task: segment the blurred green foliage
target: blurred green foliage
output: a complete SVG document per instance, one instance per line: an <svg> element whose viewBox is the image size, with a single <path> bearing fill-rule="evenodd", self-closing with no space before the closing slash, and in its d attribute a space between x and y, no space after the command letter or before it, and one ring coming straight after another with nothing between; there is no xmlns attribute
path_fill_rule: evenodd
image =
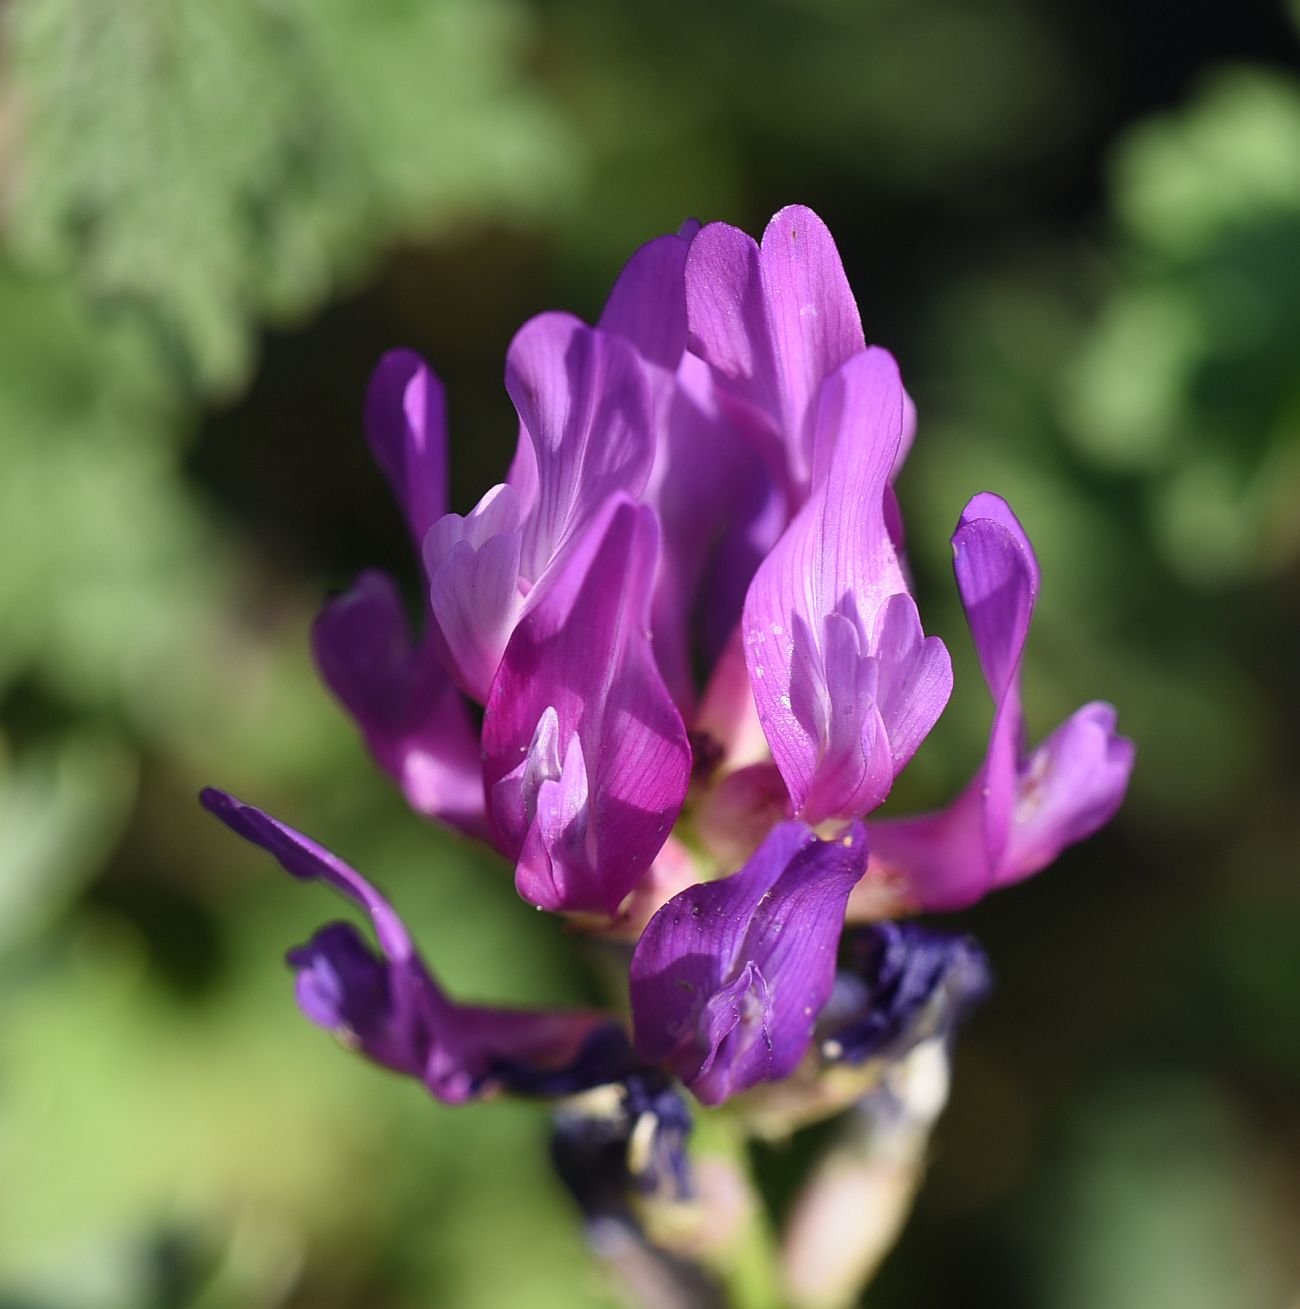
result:
<svg viewBox="0 0 1300 1309"><path fill-rule="evenodd" d="M1300 547L1300 373L1295 364L1300 331L1300 86L1294 80L1241 67L1215 76L1187 111L1146 121L1126 139L1114 162L1113 181L1121 267L1088 342L1077 356L1070 379L1070 434L1097 463L1143 478L1157 543L1174 570L1207 590L1292 564Z"/></svg>
<svg viewBox="0 0 1300 1309"><path fill-rule="evenodd" d="M4 239L0 268L0 1309L354 1309L607 1303L545 1164L543 1115L524 1105L447 1110L336 1050L294 1014L281 955L331 910L208 825L191 797L208 780L254 796L370 869L401 904L451 988L470 997L571 1001L588 985L558 928L521 908L498 867L413 820L372 770L308 667L305 630L324 586L374 559L413 575L378 475L364 470L357 420L365 371L380 348L403 340L427 350L450 384L457 498L468 501L507 459L513 429L499 384L503 346L524 315L557 304L593 315L622 257L690 212L758 226L782 202L812 202L836 231L872 337L897 348L923 421L902 491L926 619L954 648L960 682L951 713L906 779L901 799L930 804L964 781L980 752L988 714L948 577L947 535L966 496L987 486L1012 498L1038 546L1046 579L1029 662L1028 705L1041 731L1091 695L1112 698L1141 749L1133 796L1116 830L969 918L992 952L1001 988L961 1050L954 1102L917 1218L869 1301L881 1305L1273 1305L1300 1277L1289 1238L1297 1220L1300 715L1293 678L1300 623L1300 58L1278 13L1184 14L1171 30L1161 6L818 0L610 6L575 0L134 0L98 9L61 0L16 0L5 10L0 125Z"/></svg>
<svg viewBox="0 0 1300 1309"><path fill-rule="evenodd" d="M94 12L68 0L38 0L13 6L8 25L12 107L21 134L10 223L15 251L32 266L70 268L93 298L126 308L152 330L176 371L202 391L231 389L247 378L259 322L299 316L350 280L393 239L430 232L467 212L535 216L572 188L576 145L547 101L515 74L528 16L508 0L381 0L283 0L279 3L131 0Z"/></svg>

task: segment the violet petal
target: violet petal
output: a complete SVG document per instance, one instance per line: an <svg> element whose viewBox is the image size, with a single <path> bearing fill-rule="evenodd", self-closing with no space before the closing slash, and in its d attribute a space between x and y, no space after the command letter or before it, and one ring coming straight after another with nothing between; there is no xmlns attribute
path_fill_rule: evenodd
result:
<svg viewBox="0 0 1300 1309"><path fill-rule="evenodd" d="M421 960L402 921L383 897L354 869L303 834L223 792L208 787L200 796L205 807L236 833L271 854L294 878L327 882L369 913L383 958L374 955L353 928L338 923L326 928L288 957L298 972L296 991L306 1017L332 1030L378 1063L419 1078L438 1099L455 1104L501 1088L531 1091L527 1079L545 1074L564 1083L564 1069L585 1069L579 1081L612 1079L620 1070L601 1067L588 1056L587 1044L610 1020L597 1013L574 1011L527 1011L456 1005L444 995Z"/></svg>
<svg viewBox="0 0 1300 1309"><path fill-rule="evenodd" d="M824 1059L854 1065L876 1056L899 1058L920 1041L947 1034L984 998L991 984L987 957L971 937L937 932L912 922L883 922L846 932L846 965L837 977L835 991L819 1025Z"/></svg>
<svg viewBox="0 0 1300 1309"><path fill-rule="evenodd" d="M666 1062L703 1102L715 1104L759 1082L784 1077L800 1062L810 1043L816 1019L832 988L845 900L867 865L866 837L859 824L838 841L821 841L800 822L779 823L742 869L726 879L690 887L665 905L649 923L634 953L629 975L637 1052L651 1061Z"/></svg>
<svg viewBox="0 0 1300 1309"><path fill-rule="evenodd" d="M383 470L405 515L412 535L418 547L430 525L446 511L447 485L447 444L445 397L441 382L418 354L401 348L384 354L372 375L365 402L365 429L372 454Z"/></svg>
<svg viewBox="0 0 1300 1309"><path fill-rule="evenodd" d="M670 373L675 372L686 348L687 328L684 276L690 239L675 234L658 237L643 245L631 256L614 284L598 323L599 329L622 337L632 343L645 359Z"/></svg>
<svg viewBox="0 0 1300 1309"><path fill-rule="evenodd" d="M691 245L686 272L690 348L716 369L743 421L747 418L765 434L760 439L779 448L793 486L806 485L811 470L811 410L821 381L865 345L858 312L834 243L821 218L803 206L788 206L772 218L759 245L738 229L719 223L703 227Z"/></svg>
<svg viewBox="0 0 1300 1309"><path fill-rule="evenodd" d="M686 793L691 768L684 726L658 671L650 645L648 612L657 548L654 514L622 497L614 497L562 560L540 601L525 614L509 642L488 699L483 726L483 751L492 822L503 850L518 860L516 883L522 896L543 909L613 914L647 870L668 835Z"/></svg>
<svg viewBox="0 0 1300 1309"><path fill-rule="evenodd" d="M536 316L517 333L507 356L506 385L520 418L520 441L509 482L490 491L469 516L447 515L428 532L424 550L432 610L457 681L472 698L485 701L506 644L520 617L540 597L548 570L612 494L638 495L644 487L654 458L651 399L644 367L630 343L559 312Z"/></svg>
<svg viewBox="0 0 1300 1309"><path fill-rule="evenodd" d="M355 719L376 762L398 782L412 808L474 836L486 833L483 786L477 736L467 706L447 679L428 640L418 647L411 635L400 598L391 579L379 572L367 572L346 592L328 601L312 628L312 650L323 680Z"/></svg>
<svg viewBox="0 0 1300 1309"><path fill-rule="evenodd" d="M534 583L567 543L616 492L636 497L645 485L654 457L650 399L644 371L631 345L616 336L591 328L566 313L545 313L528 322L516 335L507 354L506 385L534 453L538 490L523 523L522 574Z"/></svg>
<svg viewBox="0 0 1300 1309"><path fill-rule="evenodd" d="M906 895L922 909L956 909L974 902L989 891L1040 871L1066 847L1092 834L1113 816L1124 796L1135 755L1133 743L1117 734L1114 708L1099 702L1083 706L1033 751L1029 751L1020 694L1020 669L1040 580L1037 561L1025 532L1005 501L987 492L974 498L963 513L953 538L955 574L982 668L996 707L986 758L969 785L947 810L914 818L880 821L871 828L875 855L907 887Z"/></svg>
<svg viewBox="0 0 1300 1309"><path fill-rule="evenodd" d="M873 348L855 356L824 383L818 405L813 486L810 498L756 574L744 605L745 654L761 723L791 795L796 814L812 824L868 813L883 801L898 773L941 713L951 689L951 666L942 641L924 637L885 520L885 496L901 433L903 394L896 366L887 353Z"/></svg>

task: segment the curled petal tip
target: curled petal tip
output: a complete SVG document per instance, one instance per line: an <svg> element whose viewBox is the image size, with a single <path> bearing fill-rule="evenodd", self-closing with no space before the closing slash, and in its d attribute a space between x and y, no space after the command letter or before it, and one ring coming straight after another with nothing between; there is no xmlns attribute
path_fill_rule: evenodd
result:
<svg viewBox="0 0 1300 1309"><path fill-rule="evenodd" d="M445 399L441 383L422 358L414 351L399 348L384 355L372 374L365 402L365 427L369 445L405 514L416 543L446 508L447 454Z"/></svg>

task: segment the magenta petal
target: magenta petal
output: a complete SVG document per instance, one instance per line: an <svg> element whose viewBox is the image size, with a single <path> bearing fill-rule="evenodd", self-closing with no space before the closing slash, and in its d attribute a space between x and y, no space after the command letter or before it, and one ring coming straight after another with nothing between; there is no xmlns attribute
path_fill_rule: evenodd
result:
<svg viewBox="0 0 1300 1309"><path fill-rule="evenodd" d="M368 442L408 520L409 528L418 546L429 526L446 511L447 483L447 447L445 397L441 383L420 356L411 350L393 350L383 356L372 374L365 402L365 425Z"/></svg>
<svg viewBox="0 0 1300 1309"><path fill-rule="evenodd" d="M818 1015L832 991L846 899L867 866L866 836L860 824L836 841L820 841L803 823L779 823L740 871L719 881L697 885L676 896L652 918L636 948L629 973L636 1049L646 1059L667 1063L703 1103L715 1104L762 1081L780 1079L793 1071L808 1049Z"/></svg>
<svg viewBox="0 0 1300 1309"><path fill-rule="evenodd" d="M996 702L1000 702L1013 685L1018 696L1019 667L1040 585L1040 576L1036 557L1026 534L1005 501L989 492L975 496L963 512L952 540L956 579L984 675Z"/></svg>
<svg viewBox="0 0 1300 1309"><path fill-rule="evenodd" d="M485 700L504 648L523 608L524 596L520 581L522 538L520 501L510 484L494 486L469 515L447 514L433 525L425 539L423 555L429 590L429 607L451 670L462 690L481 703Z"/></svg>
<svg viewBox="0 0 1300 1309"><path fill-rule="evenodd" d="M791 795L796 814L813 824L865 814L880 804L901 769L944 708L951 685L950 663L940 640L923 636L886 522L885 497L901 434L904 398L896 366L887 353L873 348L855 356L824 383L818 405L812 495L755 575L745 603L744 624L746 658L760 721Z"/></svg>
<svg viewBox="0 0 1300 1309"><path fill-rule="evenodd" d="M686 347L687 329L684 278L685 263L691 239L678 235L667 235L655 239L640 247L628 261L612 289L598 324L600 330L618 335L631 342L645 359L671 373L675 371Z"/></svg>
<svg viewBox="0 0 1300 1309"><path fill-rule="evenodd" d="M386 575L369 571L348 591L331 600L317 618L312 631L312 650L324 681L357 721L374 760L398 782L414 810L478 837L485 833L484 796L477 736L466 705L447 678L427 640L422 649L413 641L396 587Z"/></svg>
<svg viewBox="0 0 1300 1309"><path fill-rule="evenodd" d="M612 914L648 869L674 823L689 784L690 758L684 727L657 668L649 641L649 606L658 546L653 513L616 496L560 561L538 603L528 610L510 639L488 699L483 728L483 750L491 816L501 846L518 861L516 883L521 895L544 909Z"/></svg>
<svg viewBox="0 0 1300 1309"><path fill-rule="evenodd" d="M753 449L718 412L708 371L699 359L687 355L669 384L659 426L659 448L644 500L656 511L662 531L662 550L652 609L655 654L675 701L689 717L696 703L691 635L699 616L707 626L724 627L728 635L734 630L744 592L763 551L777 538L783 520L757 548L747 548L745 517L758 484L765 492L771 483ZM720 566L729 569L729 595L716 582ZM706 660L717 651L705 649Z"/></svg>
<svg viewBox="0 0 1300 1309"><path fill-rule="evenodd" d="M637 496L645 485L654 457L651 403L643 367L628 341L589 327L570 315L548 312L533 319L518 332L507 355L506 384L533 453L537 492L524 517L521 573L534 583L568 542L614 493Z"/></svg>
<svg viewBox="0 0 1300 1309"><path fill-rule="evenodd" d="M469 515L447 514L434 523L423 544L431 607L449 665L459 685L474 699L485 701L510 634L526 608L540 597L549 568L612 494L637 495L645 485L654 455L651 402L643 365L626 340L588 327L568 314L548 313L529 321L514 338L507 359L506 384L521 421L519 446L508 483L493 488Z"/></svg>
<svg viewBox="0 0 1300 1309"><path fill-rule="evenodd" d="M306 836L259 809L215 788L205 788L199 796L204 807L238 835L270 853L288 873L301 880L322 880L367 911L373 922L380 947L388 958L395 963L406 963L416 957L415 948L403 924L391 907L360 874L335 855Z"/></svg>
<svg viewBox="0 0 1300 1309"><path fill-rule="evenodd" d="M1123 800L1135 758L1134 742L1116 735L1116 713L1111 705L1096 701L1078 710L1022 761L1019 769L1014 819L1003 863L995 885L1006 885L1037 872L1052 862L1066 846L1081 841L1111 820Z"/></svg>
<svg viewBox="0 0 1300 1309"><path fill-rule="evenodd" d="M925 637L914 600L908 593L892 595L878 612L871 642L880 668L877 692L877 706L889 745L892 774L896 776L906 766L945 708L952 690L952 668L947 649L937 637Z"/></svg>
<svg viewBox="0 0 1300 1309"><path fill-rule="evenodd" d="M1021 664L1040 581L1037 560L1021 525L1003 499L987 493L976 496L965 509L953 538L955 573L976 648L995 706L986 759L964 792L947 810L908 819L882 821L872 826L875 855L906 888L904 894L920 907L935 910L962 908L995 888L1022 879L1048 865L1065 847L1089 836L1112 817L1123 798L1134 759L1134 744L1117 734L1114 709L1098 702L1081 708L1038 747L1029 753L1020 695Z"/></svg>
<svg viewBox="0 0 1300 1309"><path fill-rule="evenodd" d="M420 1079L438 1099L455 1104L577 1063L585 1043L607 1020L597 1013L506 1010L456 1005L444 995L424 965L399 917L383 897L354 869L298 831L223 792L208 787L200 796L205 807L236 833L271 854L293 877L326 882L367 911L373 923L383 959L377 958L350 924L332 924L288 956L297 971L296 991L301 1008L312 1021L331 1030L379 1063Z"/></svg>
<svg viewBox="0 0 1300 1309"><path fill-rule="evenodd" d="M807 483L811 462L811 411L821 381L865 345L857 309L832 238L817 214L800 205L782 209L769 223L760 248L745 233L724 224L710 224L697 235L687 260L687 295L690 347L717 371L734 400L778 439L795 486Z"/></svg>

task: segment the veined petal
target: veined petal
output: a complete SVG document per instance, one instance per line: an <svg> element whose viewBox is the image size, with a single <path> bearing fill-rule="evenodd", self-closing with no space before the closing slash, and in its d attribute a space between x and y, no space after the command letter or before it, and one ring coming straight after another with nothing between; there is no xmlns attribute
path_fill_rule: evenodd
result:
<svg viewBox="0 0 1300 1309"><path fill-rule="evenodd" d="M660 522L663 543L652 608L655 654L674 699L689 720L696 702L691 638L697 616L706 615L710 625L734 630L744 590L762 556L760 549L746 550L738 535L756 483L766 486L768 480L752 447L719 412L707 367L695 356L686 356L669 383L658 427L657 459L643 498ZM748 570L728 595L707 580L711 566L723 551L731 551L731 572L743 567ZM719 650L706 648L702 653L710 664Z"/></svg>
<svg viewBox="0 0 1300 1309"><path fill-rule="evenodd" d="M1027 535L1005 501L989 492L975 496L963 512L952 540L955 577L984 675L996 703L1001 703L1010 692L1018 697L1019 669L1040 585L1039 567Z"/></svg>
<svg viewBox="0 0 1300 1309"><path fill-rule="evenodd" d="M466 705L446 676L428 639L422 649L413 641L396 587L386 575L369 571L348 591L328 602L311 630L313 654L323 679L357 722L374 760L398 782L414 810L476 836L485 835L484 798L477 736Z"/></svg>
<svg viewBox="0 0 1300 1309"><path fill-rule="evenodd" d="M867 865L866 837L859 824L838 841L820 841L803 823L780 823L739 872L719 881L697 885L676 896L650 921L632 957L630 984L636 1049L644 1058L667 1063L703 1102L715 1104L760 1082L782 1078L792 1071L808 1049L818 1014L832 990L845 901Z"/></svg>
<svg viewBox="0 0 1300 1309"><path fill-rule="evenodd" d="M608 1069L589 1056L595 1042L606 1048L608 1020L598 1013L509 1010L457 1005L445 996L423 963L397 913L358 872L301 833L225 793L209 788L200 795L205 807L240 836L269 852L294 878L325 881L365 910L372 920L382 957L376 956L351 924L333 924L319 931L308 944L291 951L288 958L297 971L296 993L306 1017L334 1032L378 1063L421 1080L438 1099L455 1104L503 1088L533 1093L535 1080L542 1078L555 1094L567 1093L617 1078L625 1070L626 1060L618 1056Z"/></svg>
<svg viewBox="0 0 1300 1309"><path fill-rule="evenodd" d="M365 429L372 454L384 472L405 515L417 547L430 525L446 512L447 484L447 445L445 397L441 383L421 357L413 351L401 349L385 353L372 374L365 402Z"/></svg>
<svg viewBox="0 0 1300 1309"><path fill-rule="evenodd" d="M599 330L620 336L632 343L644 359L670 373L675 372L686 348L687 328L684 276L690 238L673 234L658 237L643 245L631 256L614 284L598 323Z"/></svg>
<svg viewBox="0 0 1300 1309"><path fill-rule="evenodd" d="M520 505L513 488L506 484L492 488L468 516L447 514L430 529L424 544L424 562L428 580L430 609L449 665L461 687L478 702L484 702L502 654L526 601L520 577L522 538Z"/></svg>
<svg viewBox="0 0 1300 1309"><path fill-rule="evenodd" d="M560 561L539 601L527 611L510 640L488 698L483 729L483 748L491 817L502 849L519 861L516 880L520 893L542 908L612 914L649 867L675 821L689 782L690 754L683 724L659 673L650 647L648 614L658 539L652 512L615 496Z"/></svg>
<svg viewBox="0 0 1300 1309"><path fill-rule="evenodd" d="M744 604L745 655L759 717L798 814L812 824L867 813L882 802L894 779L944 708L951 685L951 668L941 641L923 637L885 519L885 497L901 434L904 395L895 364L885 352L873 348L853 357L824 383L818 404L812 495L756 574Z"/></svg>
<svg viewBox="0 0 1300 1309"><path fill-rule="evenodd" d="M613 494L639 495L645 484L654 456L651 403L644 370L633 348L618 336L590 328L569 314L545 313L528 322L515 337L507 356L506 385L533 453L536 473L536 494L522 522L521 575L535 583L568 542Z"/></svg>
<svg viewBox="0 0 1300 1309"><path fill-rule="evenodd" d="M1122 803L1135 758L1135 744L1116 733L1117 715L1112 705L1095 701L1077 711L1019 763L1014 818L1003 864L995 884L1001 886L1024 878L1046 867L1068 846L1082 840L1109 822Z"/></svg>
<svg viewBox="0 0 1300 1309"><path fill-rule="evenodd" d="M1039 567L1027 537L1006 502L987 492L974 498L963 513L954 537L954 569L983 672L996 705L986 758L970 784L948 809L919 817L878 822L871 828L875 855L916 907L941 910L964 907L995 888L1022 879L1045 867L1067 846L1087 837L1111 818L1122 801L1134 760L1134 743L1116 734L1116 714L1111 706L1095 702L1080 709L1032 752L1026 749L1026 731L1020 695L1021 664L1039 586Z"/></svg>
<svg viewBox="0 0 1300 1309"><path fill-rule="evenodd" d="M894 777L901 772L939 718L948 701L952 687L951 659L940 638L924 636L915 602L908 593L892 595L878 612L871 642L879 668L877 705L889 744Z"/></svg>
<svg viewBox="0 0 1300 1309"><path fill-rule="evenodd" d="M812 438L810 416L820 382L865 345L858 312L832 238L817 214L801 206L791 206L774 215L759 247L744 232L724 224L710 224L696 236L687 259L687 298L690 348L716 370L743 416L751 418L781 448L792 486L806 486L810 474Z"/></svg>

